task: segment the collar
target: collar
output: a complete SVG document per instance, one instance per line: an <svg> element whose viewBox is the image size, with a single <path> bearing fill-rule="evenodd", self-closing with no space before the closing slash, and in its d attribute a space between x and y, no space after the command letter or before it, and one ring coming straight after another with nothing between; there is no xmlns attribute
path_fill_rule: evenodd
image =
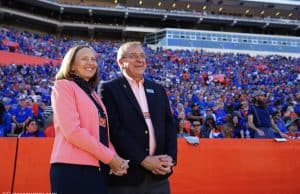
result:
<svg viewBox="0 0 300 194"><path fill-rule="evenodd" d="M127 81L131 84L129 85L135 85L139 87L139 86L144 84L144 78L141 79L138 83L132 78L124 71L122 72Z"/></svg>

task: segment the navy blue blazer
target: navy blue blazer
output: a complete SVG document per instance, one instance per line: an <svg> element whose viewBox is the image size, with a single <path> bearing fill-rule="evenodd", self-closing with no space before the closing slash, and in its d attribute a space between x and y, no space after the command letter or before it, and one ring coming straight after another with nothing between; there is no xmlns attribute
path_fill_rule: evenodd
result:
<svg viewBox="0 0 300 194"><path fill-rule="evenodd" d="M101 92L108 115L110 130L110 138L117 152L122 158L130 160L128 172L126 175L120 177L112 175L110 177L110 184L127 185L135 185L142 182L147 171L140 164L149 154L149 136L148 129L142 111L126 78L122 76L114 80L103 83L101 87ZM170 108L169 102L167 96L163 87L149 80L145 80L144 84L149 110L155 133L156 147L155 155L159 155L166 154L171 156L176 162L177 158L177 137L175 123ZM168 177L171 173L167 175L153 175L153 178L158 179L163 179Z"/></svg>

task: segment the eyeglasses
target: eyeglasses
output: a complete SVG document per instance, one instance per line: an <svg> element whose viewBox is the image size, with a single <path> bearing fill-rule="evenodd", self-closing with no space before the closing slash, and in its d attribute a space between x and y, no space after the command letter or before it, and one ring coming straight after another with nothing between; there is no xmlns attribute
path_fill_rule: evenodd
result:
<svg viewBox="0 0 300 194"><path fill-rule="evenodd" d="M146 59L146 57L144 53L139 54L133 53L132 53L128 55L123 57L123 58L136 59L140 58L141 59Z"/></svg>
<svg viewBox="0 0 300 194"><path fill-rule="evenodd" d="M193 126L200 126L200 124L196 124Z"/></svg>

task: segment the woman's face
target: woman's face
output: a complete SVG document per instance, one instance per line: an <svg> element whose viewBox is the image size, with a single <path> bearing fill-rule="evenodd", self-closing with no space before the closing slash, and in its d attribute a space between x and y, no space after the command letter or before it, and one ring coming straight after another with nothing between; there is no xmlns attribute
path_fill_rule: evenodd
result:
<svg viewBox="0 0 300 194"><path fill-rule="evenodd" d="M95 52L90 48L85 47L85 48L80 49L76 54L73 65L72 70L76 73L74 74L87 81L89 81L95 74L97 70L97 64Z"/></svg>
<svg viewBox="0 0 300 194"><path fill-rule="evenodd" d="M26 128L28 132L32 133L37 131L38 129L38 127L36 121L31 121L27 127Z"/></svg>
<svg viewBox="0 0 300 194"><path fill-rule="evenodd" d="M185 122L182 118L179 122L179 126L180 128L184 128L185 124Z"/></svg>

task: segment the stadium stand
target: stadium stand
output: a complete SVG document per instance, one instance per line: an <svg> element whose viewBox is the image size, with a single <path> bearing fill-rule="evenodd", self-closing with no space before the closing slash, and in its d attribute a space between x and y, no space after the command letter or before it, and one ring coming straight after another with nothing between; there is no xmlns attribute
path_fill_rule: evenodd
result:
<svg viewBox="0 0 300 194"><path fill-rule="evenodd" d="M161 2L160 6L148 0L140 1L131 0L129 1L114 1L116 6L88 6L64 4L54 1L39 0L31 2L23 0L9 1L1 0L2 6L0 10L2 14L2 22L9 24L21 25L28 22L33 27L43 29L47 28L49 32L60 34L64 32L71 35L77 28L77 35L80 32L91 37L100 37L104 35L107 37L137 39L142 40L145 34L164 28L196 29L201 30L208 30L228 32L236 32L266 34L289 35L296 36L299 32L300 28L299 17L299 2L291 1L287 3L278 3L254 1L254 2L241 0L235 1L228 0L218 1L214 0L197 2L195 1L189 3L185 1L179 2L175 1ZM103 1L111 4L113 1ZM83 3L87 3L91 1L83 1ZM186 5L190 5L188 9Z"/></svg>
<svg viewBox="0 0 300 194"><path fill-rule="evenodd" d="M270 110L280 109L286 121L291 119L288 115L284 116L289 106L292 111L300 113L294 110L299 104L299 86L300 82L299 77L299 58L281 56L277 55L261 56L263 55L250 56L249 54L219 53L213 53L200 50L177 50L158 48L155 50L145 45L148 58L149 68L145 75L148 78L156 81L164 85L168 93L170 102L175 112L178 103L185 104L186 114L190 112L193 104L197 103L199 106L200 115L204 115L206 108L212 108L221 126L229 125L231 120L226 117L231 117L234 111L238 111L239 104L243 101L252 102L252 91L258 88L264 91L268 94ZM59 39L47 34L42 35L13 29L2 28L1 45L3 56L19 53L18 59L26 59L26 64L12 64L8 62L6 57L0 57L1 69L3 75L2 80L2 91L0 94L1 98L5 98L11 106L9 111L12 116L16 114L14 111L17 107L19 97L28 97L32 90L34 94L39 95L41 100L35 103L40 103L44 102L49 105L49 98L54 75L57 70L57 66L53 66L60 60L52 62L51 58L58 59L63 55L69 46L76 43L85 44L90 44L98 53L98 61L101 71L101 76L102 80L107 80L112 79L118 75L119 69L115 61L116 56L116 52L119 42L101 41L77 41L65 39ZM46 57L44 62L49 62L36 65L32 65L36 57L23 54L28 54ZM3 44L3 40L16 41L19 47L12 49L10 45ZM12 75L18 76L17 80L13 79ZM56 48L51 50L51 45ZM42 108L38 110L43 113ZM36 45L34 48L30 45ZM37 77L36 72L40 75Z"/></svg>

